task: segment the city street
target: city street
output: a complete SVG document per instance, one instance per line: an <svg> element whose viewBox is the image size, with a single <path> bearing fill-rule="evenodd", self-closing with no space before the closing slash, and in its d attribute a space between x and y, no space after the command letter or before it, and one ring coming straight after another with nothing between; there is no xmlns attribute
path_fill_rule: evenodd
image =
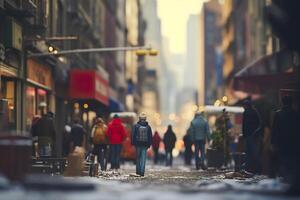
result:
<svg viewBox="0 0 300 200"><path fill-rule="evenodd" d="M53 200L62 199L66 200L95 199L146 199L225 199L254 199L258 200L279 199L298 199L296 198L289 198L283 195L283 191L288 186L277 180L268 179L264 176L257 176L250 178L244 178L240 177L232 178L226 178L230 172L228 171L218 171L214 169L210 169L206 171L198 171L181 165L177 165L171 168L163 166L154 166L148 164L145 177L135 177L131 174L135 172L135 166L131 164L124 164L118 174L108 171L104 174L98 177L81 177L63 178L56 182L57 186L60 181L61 187L49 187L50 180L60 178L58 177L49 177L49 179L36 185L27 183L26 190L19 187L3 189L3 181L1 182L2 188L0 192L0 199L8 199L12 200L25 199L42 199ZM74 190L69 188L65 185L74 185L79 184L81 185ZM46 188L42 186L48 184Z"/></svg>
<svg viewBox="0 0 300 200"><path fill-rule="evenodd" d="M0 200L113 200L117 199L168 200L278 200L300 199L300 46L300 0L0 0Z"/></svg>

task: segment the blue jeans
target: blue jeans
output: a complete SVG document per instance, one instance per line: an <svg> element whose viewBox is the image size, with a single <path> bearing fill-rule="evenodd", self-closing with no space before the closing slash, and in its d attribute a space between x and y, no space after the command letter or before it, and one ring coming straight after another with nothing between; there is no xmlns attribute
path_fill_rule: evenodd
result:
<svg viewBox="0 0 300 200"><path fill-rule="evenodd" d="M257 144L256 137L254 136L248 136L246 139L246 153L245 164L245 168L248 172L249 171L256 173L261 173L261 162L259 152L259 144ZM255 169L252 168L254 167Z"/></svg>
<svg viewBox="0 0 300 200"><path fill-rule="evenodd" d="M205 151L205 140L196 140L195 143L195 161L196 169L199 169L201 163L203 164L206 158ZM201 159L199 156L199 150L201 154Z"/></svg>
<svg viewBox="0 0 300 200"><path fill-rule="evenodd" d="M122 146L121 144L113 144L111 145L110 145L111 161L111 169L119 169L120 167L120 157Z"/></svg>
<svg viewBox="0 0 300 200"><path fill-rule="evenodd" d="M145 170L146 159L147 151L147 147L143 146L136 146L137 159L136 162L136 173L142 176L144 176Z"/></svg>

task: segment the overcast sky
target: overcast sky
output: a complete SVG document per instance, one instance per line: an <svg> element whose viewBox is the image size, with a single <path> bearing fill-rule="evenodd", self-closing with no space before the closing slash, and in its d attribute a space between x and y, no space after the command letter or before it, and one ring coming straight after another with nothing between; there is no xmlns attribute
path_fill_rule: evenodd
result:
<svg viewBox="0 0 300 200"><path fill-rule="evenodd" d="M165 37L169 38L170 43L170 47L171 53L175 53L184 54L186 46L186 36L187 22L189 15L194 14L199 14L202 6L202 3L206 0L157 0L158 4L158 14L161 19L162 23L162 33Z"/></svg>

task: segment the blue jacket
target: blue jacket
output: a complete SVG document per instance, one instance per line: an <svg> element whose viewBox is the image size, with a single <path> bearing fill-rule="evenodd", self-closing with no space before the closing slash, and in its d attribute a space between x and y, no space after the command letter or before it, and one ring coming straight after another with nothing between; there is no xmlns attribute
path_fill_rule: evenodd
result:
<svg viewBox="0 0 300 200"><path fill-rule="evenodd" d="M152 144L152 130L148 123L148 122L140 120L140 121L137 122L137 124L135 124L132 130L132 145L137 146L145 146L149 148ZM141 127L142 126L147 127L148 131L147 129L147 140L148 141L144 142L137 141L137 135L139 127Z"/></svg>
<svg viewBox="0 0 300 200"><path fill-rule="evenodd" d="M202 140L206 140L206 139L210 140L211 139L211 135L208 123L207 122L201 115L198 115L192 120L189 132L192 141Z"/></svg>

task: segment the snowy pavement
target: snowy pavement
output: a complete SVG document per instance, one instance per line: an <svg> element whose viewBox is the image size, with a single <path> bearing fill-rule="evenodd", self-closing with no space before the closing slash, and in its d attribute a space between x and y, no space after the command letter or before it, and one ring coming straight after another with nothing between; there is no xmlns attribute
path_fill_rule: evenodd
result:
<svg viewBox="0 0 300 200"><path fill-rule="evenodd" d="M227 179L224 172L215 170L201 171L197 171L187 167L179 166L172 168L161 166L156 166L148 165L146 169L146 177L134 177L129 175L135 171L134 165L125 164L117 175L109 171L106 174L99 177L74 177L70 178L58 177L49 177L49 180L59 179L63 182L62 186L51 190L43 187L41 182L38 187L9 187L5 187L6 182L0 179L0 200L17 200L21 199L28 200L87 200L102 200L100 199L113 200L117 199L132 200L138 199L147 200L162 200L166 199L183 200L200 200L226 200L230 199L247 200L267 200L300 199L298 198L289 198L282 195L287 186L278 180L268 179L263 176L258 176L251 178ZM77 190L63 189L65 185L78 183L87 188L81 190Z"/></svg>

